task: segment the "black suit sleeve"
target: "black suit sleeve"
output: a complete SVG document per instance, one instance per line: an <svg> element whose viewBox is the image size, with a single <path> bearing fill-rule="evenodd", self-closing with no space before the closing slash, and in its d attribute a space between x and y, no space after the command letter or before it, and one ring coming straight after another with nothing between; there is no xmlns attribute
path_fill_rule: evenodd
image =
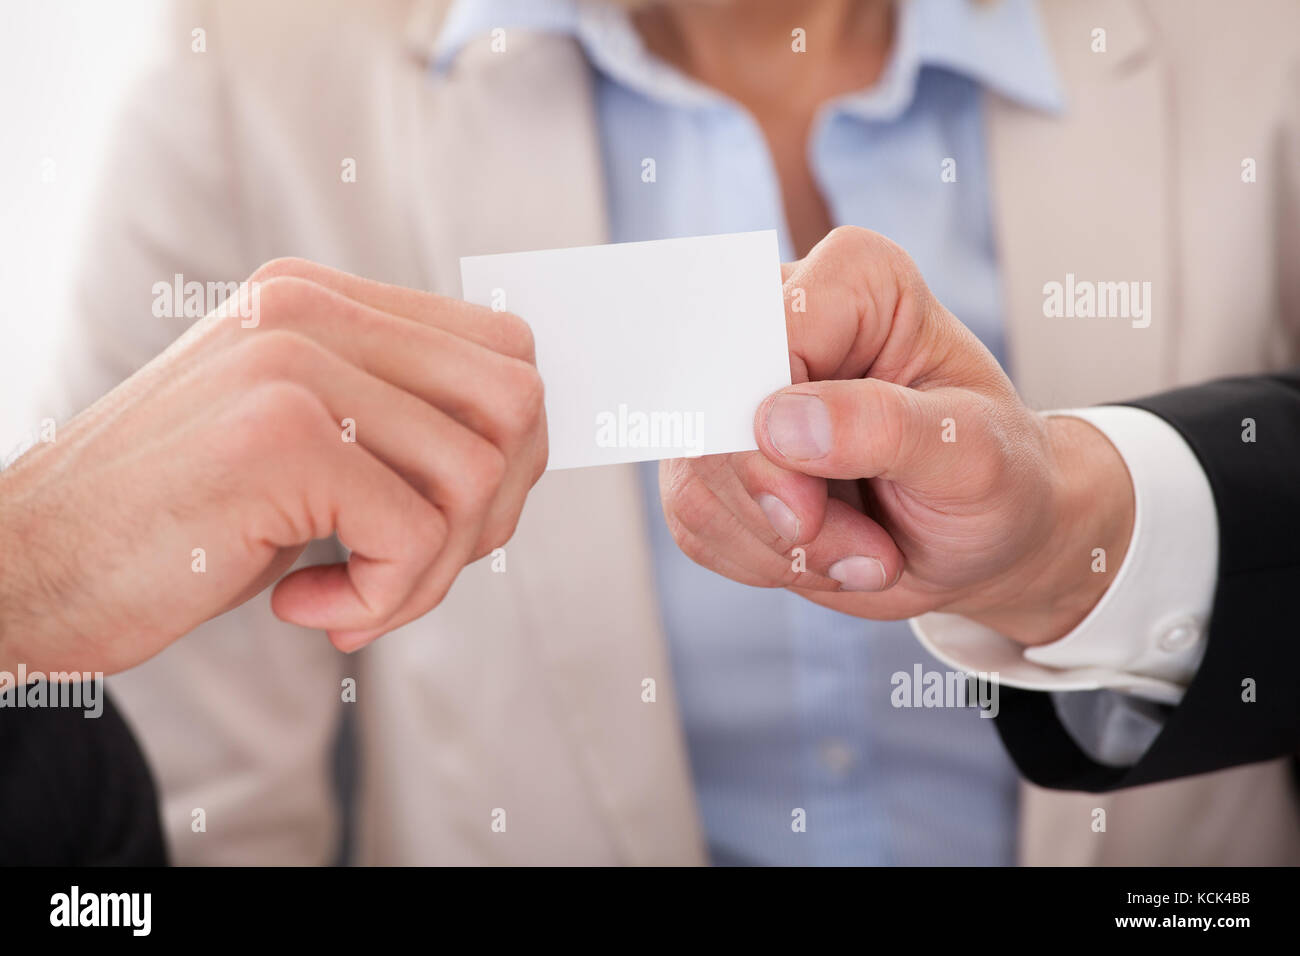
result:
<svg viewBox="0 0 1300 956"><path fill-rule="evenodd" d="M997 727L1019 770L1032 782L1050 788L1099 791L1146 784L1294 754L1300 749L1300 369L1283 374L1223 380L1127 403L1158 415L1182 434L1205 470L1215 499L1219 526L1219 573L1204 658L1180 705L1170 710L1162 731L1136 766L1121 768L1104 766L1090 759L1074 742L1060 722L1048 694L1002 688ZM1250 421L1254 422L1254 441L1245 440Z"/></svg>
<svg viewBox="0 0 1300 956"><path fill-rule="evenodd" d="M167 858L153 779L144 757L129 728L107 694L101 716L87 718L79 708L19 709L12 705L17 691L9 688L9 706L0 707L0 866L114 866L165 865Z"/></svg>

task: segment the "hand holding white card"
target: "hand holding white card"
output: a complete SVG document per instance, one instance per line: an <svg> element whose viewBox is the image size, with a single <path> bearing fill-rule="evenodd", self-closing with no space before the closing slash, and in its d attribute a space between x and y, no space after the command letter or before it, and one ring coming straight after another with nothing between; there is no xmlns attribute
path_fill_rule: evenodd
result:
<svg viewBox="0 0 1300 956"><path fill-rule="evenodd" d="M791 383L777 234L766 231L463 258L461 264L464 299L517 314L531 325L535 338L538 368L545 383L551 469L754 450L753 417L761 401L772 392Z"/></svg>

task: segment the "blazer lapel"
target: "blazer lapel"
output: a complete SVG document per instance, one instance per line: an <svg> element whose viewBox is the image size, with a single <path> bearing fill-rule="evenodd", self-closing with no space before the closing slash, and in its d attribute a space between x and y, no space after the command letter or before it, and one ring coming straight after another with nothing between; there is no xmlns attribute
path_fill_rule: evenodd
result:
<svg viewBox="0 0 1300 956"><path fill-rule="evenodd" d="M536 643L577 756L623 861L636 864L703 862L703 845L657 605L638 473L632 465L550 472L534 489L509 550L513 595ZM441 79L424 83L414 99L412 159L413 229L423 247L432 251L430 286L457 296L460 256L595 244L608 241L603 178L588 65L576 44L563 36L512 34L508 54L492 54L486 45L466 47ZM419 9L407 33L415 53L428 59L439 19L426 7ZM643 702L643 680L655 681L655 702Z"/></svg>
<svg viewBox="0 0 1300 956"><path fill-rule="evenodd" d="M1042 4L1043 24L1065 88L1066 108L1061 116L1044 115L992 96L987 104L994 209L1014 380L1029 403L1044 408L1123 399L1160 386L1170 378L1179 310L1171 190L1178 187L1166 157L1171 147L1167 76L1148 26L1130 0L1101 0L1088 4ZM1088 316L1087 284L1097 291L1101 283L1124 283L1126 292L1151 295L1128 301L1127 316ZM1047 283L1061 284L1061 311L1086 314L1048 317ZM1103 286L1091 305L1097 311L1124 305ZM1100 30L1104 30L1105 52L1094 52Z"/></svg>
<svg viewBox="0 0 1300 956"><path fill-rule="evenodd" d="M1040 6L1044 27L1065 88L1066 108L1061 116L1044 115L996 98L987 103L992 188L1013 380L1028 402L1038 408L1066 407L1125 399L1160 388L1171 380L1179 312L1172 165L1166 161L1172 147L1166 71L1146 22L1130 0L1100 0L1090 4L1047 3ZM1135 801L1137 795L1067 794L1022 786L1021 861L1029 864L1099 862L1106 852L1106 834L1090 831L1093 809L1111 810L1117 801ZM1128 316L1046 316L1046 284L1054 282L1079 293L1083 283L1150 283L1143 318L1136 318L1131 301ZM1105 30L1105 52L1094 52L1098 29Z"/></svg>

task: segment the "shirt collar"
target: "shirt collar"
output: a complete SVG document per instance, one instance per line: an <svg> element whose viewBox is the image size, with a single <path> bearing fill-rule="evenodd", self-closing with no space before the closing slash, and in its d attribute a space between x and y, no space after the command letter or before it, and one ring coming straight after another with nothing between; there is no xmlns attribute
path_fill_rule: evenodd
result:
<svg viewBox="0 0 1300 956"><path fill-rule="evenodd" d="M575 0L455 0L446 14L434 46L433 63L436 70L446 70L459 52L470 43L480 39L486 42L493 30L500 28L510 32L515 30L557 33L575 35L578 22L578 9Z"/></svg>
<svg viewBox="0 0 1300 956"><path fill-rule="evenodd" d="M1057 71L1043 33L1035 0L901 0L893 50L883 74L872 88L839 99L840 107L868 118L887 119L901 115L912 101L922 68L943 68L971 79L987 89L1030 108L1055 114L1065 107ZM575 37L596 69L617 82L661 100L684 106L706 107L727 102L719 94L652 56L644 47L624 8L601 0L456 0L446 17L434 48L434 69L445 70L465 46L475 41L489 42L493 30L504 27L508 44L510 31L557 33Z"/></svg>
<svg viewBox="0 0 1300 956"><path fill-rule="evenodd" d="M922 65L942 67L967 76L999 94L1028 107L1057 113L1065 106L1060 81L1044 34L1035 0L995 0L991 3L968 0L911 0L905 4L913 14L900 19L900 35L908 22L915 33L915 58ZM899 44L900 56L905 43Z"/></svg>

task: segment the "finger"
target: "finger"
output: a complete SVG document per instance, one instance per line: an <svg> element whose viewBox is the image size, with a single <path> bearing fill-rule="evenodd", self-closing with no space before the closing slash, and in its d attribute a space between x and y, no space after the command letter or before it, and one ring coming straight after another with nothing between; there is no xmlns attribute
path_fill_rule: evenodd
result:
<svg viewBox="0 0 1300 956"><path fill-rule="evenodd" d="M471 555L471 560L503 544L512 534L528 491L545 470L548 448L543 401L543 385L535 365L432 326L406 320L352 299L334 290L303 279L282 277L265 294L278 307L269 309L261 334L273 329L289 329L318 342L349 361L433 405L496 445L510 465ZM407 291L381 286L395 295ZM357 279L338 272L345 280Z"/></svg>
<svg viewBox="0 0 1300 956"><path fill-rule="evenodd" d="M264 335L273 330L290 330L311 339L377 377L415 395L496 445L510 465L471 555L471 560L505 543L512 533L528 492L545 469L548 451L541 378L534 365L437 328L399 318L307 280L282 278L267 293L268 299L284 306L271 309L257 333Z"/></svg>
<svg viewBox="0 0 1300 956"><path fill-rule="evenodd" d="M248 282L261 287L260 295L264 295L268 285L277 278L295 278L315 283L364 305L466 338L497 352L530 362L535 362L534 346L531 331L524 321L511 313L497 311L460 300L414 289L386 284L330 268L321 264L298 258L281 258L266 263L253 273Z"/></svg>
<svg viewBox="0 0 1300 956"><path fill-rule="evenodd" d="M970 407L981 400L975 393L954 389L917 390L874 379L811 382L781 390L764 401L756 415L756 433L762 452L780 466L833 479L881 478L923 491L946 476L951 485L951 469L962 466L981 423ZM957 441L957 418L965 421L962 441Z"/></svg>
<svg viewBox="0 0 1300 956"><path fill-rule="evenodd" d="M376 376L423 399L497 445L511 460L523 456L534 480L545 468L544 444L537 441L543 405L543 386L534 364L506 355L435 327L409 321L352 299L322 286L296 279L282 281L273 294L287 306L273 310L259 330L283 329L305 336Z"/></svg>
<svg viewBox="0 0 1300 956"><path fill-rule="evenodd" d="M797 583L806 588L834 590L838 585L829 579L805 572L803 560L791 544L774 530L758 502L750 495L731 459L748 456L715 455L694 459L669 460L661 463L661 484L668 526L681 550L693 560L707 568L739 582L760 587L790 586Z"/></svg>
<svg viewBox="0 0 1300 956"><path fill-rule="evenodd" d="M901 578L905 564L904 556L889 532L870 517L840 500L832 498L827 502L825 519L818 535L804 546L808 571L834 580L842 591L879 592L893 586Z"/></svg>
<svg viewBox="0 0 1300 956"><path fill-rule="evenodd" d="M271 599L274 612L287 621L321 629L369 627L385 621L403 604L443 545L448 526L439 511L368 450L338 443L329 414L318 396L298 384L278 382L250 389L237 409L238 416L222 434L226 440L252 443L253 447L230 456L242 464L235 474L240 481L239 500L264 505L247 523L250 538L276 549L296 549L311 540L335 533L352 552L347 564L300 569L279 582Z"/></svg>
<svg viewBox="0 0 1300 956"><path fill-rule="evenodd" d="M512 460L485 438L407 392L362 371L322 349L319 361L306 363L298 374L320 393L337 422L346 417L355 421L357 443L369 449L439 509L449 525L442 548L405 601L384 621L367 628L336 630L330 637L341 649L355 650L381 634L414 620L441 602L464 566L506 541L513 532L528 491L539 472L536 454L520 454ZM541 464L545 462L545 433L541 432Z"/></svg>
<svg viewBox="0 0 1300 956"><path fill-rule="evenodd" d="M810 541L819 534L825 513L828 494L826 479L804 474L781 467L758 452L731 455L731 468L737 476L748 500L732 507L743 519L758 522L776 535L779 540L774 543L779 550ZM749 502L757 506L757 513Z"/></svg>
<svg viewBox="0 0 1300 956"><path fill-rule="evenodd" d="M446 539L430 571L431 584L425 592L439 601L460 569L477 555L476 548L508 465L497 447L420 399L349 364L310 340L284 331L271 331L234 351L232 359L246 381L285 380L301 384L318 397L337 426L330 442L344 448L360 446L375 456L442 512L448 527ZM350 421L350 432L340 426L345 419Z"/></svg>
<svg viewBox="0 0 1300 956"><path fill-rule="evenodd" d="M843 226L825 236L806 257L782 272L793 380L861 377L880 360L888 342L908 340L927 317L929 310L919 307L928 295L918 271L901 249L884 237L864 229Z"/></svg>

